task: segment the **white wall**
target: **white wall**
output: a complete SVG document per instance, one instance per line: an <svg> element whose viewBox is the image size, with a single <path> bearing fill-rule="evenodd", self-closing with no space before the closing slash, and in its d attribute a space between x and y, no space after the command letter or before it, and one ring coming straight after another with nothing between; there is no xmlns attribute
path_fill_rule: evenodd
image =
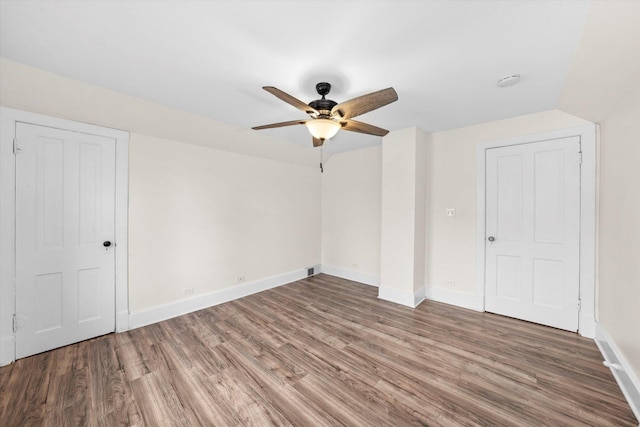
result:
<svg viewBox="0 0 640 427"><path fill-rule="evenodd" d="M244 131L225 124L56 75L0 58L0 105L87 123L130 131L129 181L130 185L129 239L129 306L134 313L155 307L175 303L175 310L160 315L171 315L191 306L179 303L197 295L238 287L237 278L244 277L245 283L260 281L273 285L273 276L285 277L294 270L301 270L320 263L320 176L317 166L317 153L252 131ZM157 313L152 313L137 324L152 320ZM183 295L185 289L193 288L193 294Z"/></svg>
<svg viewBox="0 0 640 427"><path fill-rule="evenodd" d="M119 93L14 62L0 57L0 103L8 107L127 131L142 134L270 159L295 163L311 166L317 166L317 152L310 148L299 146L270 137L264 133L231 126L212 119L181 111L148 101Z"/></svg>
<svg viewBox="0 0 640 427"><path fill-rule="evenodd" d="M426 189L426 249L425 280L427 287L469 295L476 295L476 145L481 142L584 125L590 122L556 110L544 112L432 134L425 138L427 148ZM380 274L380 203L381 151L374 147L364 150L335 154L328 164L322 179L323 263L368 274ZM456 217L448 219L445 215L445 208L456 208ZM446 281L454 281L455 287L446 286ZM351 237L363 239L354 242Z"/></svg>
<svg viewBox="0 0 640 427"><path fill-rule="evenodd" d="M420 131L414 127L393 132L384 137L382 153L381 213L381 290L389 288L409 294L407 300L413 302L415 286L423 285L415 282L424 276L416 274L416 266L424 264L415 258L417 252L424 254L424 245L419 249L418 244L424 243L422 236L417 236L417 220L425 206L418 206L419 200L416 195L424 183L419 179L425 177L421 170L424 166L424 157L420 157L423 152L424 139L419 141L417 136Z"/></svg>
<svg viewBox="0 0 640 427"><path fill-rule="evenodd" d="M381 225L380 287L378 297L387 300L412 307L417 306L425 298L424 277L425 266L426 190L426 145L428 141L428 135L415 127L392 132L384 137L382 146Z"/></svg>
<svg viewBox="0 0 640 427"><path fill-rule="evenodd" d="M635 382L635 414L640 415L640 171L638 164L640 153L640 1L593 1L580 42L558 103L558 109L600 124L598 228L598 255L597 311L599 327L604 330L610 345L616 349L618 357L626 360L626 367Z"/></svg>
<svg viewBox="0 0 640 427"><path fill-rule="evenodd" d="M316 265L320 260L320 172L315 168L252 157L133 133L130 138L129 278L130 308L133 312L169 303L182 298L184 289L193 288L193 296L236 286L239 276L250 282Z"/></svg>
<svg viewBox="0 0 640 427"><path fill-rule="evenodd" d="M427 241L426 284L428 288L441 288L452 292L475 295L476 289L476 145L480 142L538 133L588 124L589 122L556 110L544 112L447 131L431 134L431 141L428 146L427 189ZM457 214L453 219L445 216L445 208L454 208ZM455 286L446 286L447 281L453 282Z"/></svg>
<svg viewBox="0 0 640 427"><path fill-rule="evenodd" d="M340 270L343 274L357 274L369 277L379 277L380 272L381 182L381 145L342 153L333 156L324 166L322 177L322 263L325 271Z"/></svg>
<svg viewBox="0 0 640 427"><path fill-rule="evenodd" d="M601 122L599 220L599 323L604 327L635 374L636 382L640 377L640 168L638 164L640 160L640 90L637 89L618 102L617 107Z"/></svg>
<svg viewBox="0 0 640 427"><path fill-rule="evenodd" d="M586 24L559 99L556 108L599 124L617 105L619 101L639 79L640 73L640 1L608 0L606 1L592 1Z"/></svg>

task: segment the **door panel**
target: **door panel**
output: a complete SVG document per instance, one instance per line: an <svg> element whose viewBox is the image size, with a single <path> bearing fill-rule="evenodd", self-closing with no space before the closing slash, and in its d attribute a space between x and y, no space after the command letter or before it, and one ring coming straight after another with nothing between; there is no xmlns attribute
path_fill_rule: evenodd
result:
<svg viewBox="0 0 640 427"><path fill-rule="evenodd" d="M36 208L38 214L36 226L38 231L38 249L43 250L47 249L52 250L63 247L63 201L64 191L63 187L64 179L64 140L42 137L36 147L36 182L34 183Z"/></svg>
<svg viewBox="0 0 640 427"><path fill-rule="evenodd" d="M540 243L547 243L562 244L564 240L564 222L560 219L564 218L564 150L555 150L534 153L534 192L534 241Z"/></svg>
<svg viewBox="0 0 640 427"><path fill-rule="evenodd" d="M499 255L497 258L497 266L496 270L497 274L496 281L496 297L503 299L511 299L518 302L521 298L521 281L520 277L521 269L521 258L516 256L511 256Z"/></svg>
<svg viewBox="0 0 640 427"><path fill-rule="evenodd" d="M102 241L113 241L115 230L115 139L22 123L16 125L16 137L20 148L16 155L16 311L18 328L16 334L16 357L23 357L107 333L115 330L115 262L113 246L105 248Z"/></svg>
<svg viewBox="0 0 640 427"><path fill-rule="evenodd" d="M564 263L557 260L534 259L533 264L533 304L539 306L544 306L552 308L562 309L563 293L562 295L564 271Z"/></svg>
<svg viewBox="0 0 640 427"><path fill-rule="evenodd" d="M492 312L573 331L578 330L579 279L580 175L579 155L580 145L578 136L555 140L489 149L486 154L486 302L486 310Z"/></svg>
<svg viewBox="0 0 640 427"><path fill-rule="evenodd" d="M520 241L522 238L522 233L523 227L522 223L523 217L522 211L523 207L522 199L523 195L522 182L522 178L523 160L522 155L511 155L498 158L497 172L500 179L497 183L497 209L498 223L497 235L500 240Z"/></svg>

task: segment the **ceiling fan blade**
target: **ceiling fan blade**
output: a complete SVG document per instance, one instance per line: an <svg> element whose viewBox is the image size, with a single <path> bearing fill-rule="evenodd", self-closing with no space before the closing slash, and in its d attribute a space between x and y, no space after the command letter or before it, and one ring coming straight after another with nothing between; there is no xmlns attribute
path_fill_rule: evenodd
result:
<svg viewBox="0 0 640 427"><path fill-rule="evenodd" d="M388 135L389 131L372 125L357 121L353 120L346 120L344 121L340 121L343 130L373 135L379 136L383 136Z"/></svg>
<svg viewBox="0 0 640 427"><path fill-rule="evenodd" d="M253 130L258 130L265 129L282 127L295 125L304 124L306 123L306 120L293 120L295 121L291 121L276 123L265 125L260 126L252 127Z"/></svg>
<svg viewBox="0 0 640 427"><path fill-rule="evenodd" d="M313 146L314 147L318 147L323 145L324 141L320 139L313 137L312 136Z"/></svg>
<svg viewBox="0 0 640 427"><path fill-rule="evenodd" d="M397 100L398 96L395 90L392 87L357 97L339 104L333 107L331 112L331 116L337 119L348 119L368 112L384 106Z"/></svg>
<svg viewBox="0 0 640 427"><path fill-rule="evenodd" d="M263 89L291 105L313 117L316 117L320 114L317 110L296 98L274 87L270 86L264 86Z"/></svg>

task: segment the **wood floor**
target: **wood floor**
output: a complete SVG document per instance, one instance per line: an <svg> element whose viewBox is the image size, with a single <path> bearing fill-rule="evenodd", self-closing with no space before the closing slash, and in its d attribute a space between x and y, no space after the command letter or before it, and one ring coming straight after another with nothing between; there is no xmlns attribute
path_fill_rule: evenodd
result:
<svg viewBox="0 0 640 427"><path fill-rule="evenodd" d="M347 425L353 426L456 425L634 426L638 424L592 340L570 333L486 313L479 313L429 301L414 310L376 299L377 288L323 275L125 333L113 334L27 358L0 369L0 426L63 426L198 426L294 425L299 426Z"/></svg>

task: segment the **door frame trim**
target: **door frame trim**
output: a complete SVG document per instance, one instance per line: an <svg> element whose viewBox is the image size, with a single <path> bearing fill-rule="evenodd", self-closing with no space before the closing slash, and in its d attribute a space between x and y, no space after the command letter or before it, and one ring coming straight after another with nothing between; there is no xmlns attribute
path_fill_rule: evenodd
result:
<svg viewBox="0 0 640 427"><path fill-rule="evenodd" d="M128 302L128 154L129 132L88 124L0 106L0 367L15 361L15 335L12 324L15 311L15 160L13 153L13 143L18 122L31 124L96 135L115 139L116 146L115 179L115 289L116 293L115 308L115 332L128 330L129 313Z"/></svg>
<svg viewBox="0 0 640 427"><path fill-rule="evenodd" d="M579 273L581 306L579 312L579 322L578 331L580 335L591 338L595 336L596 278L596 157L597 149L595 124L581 126L541 133L483 142L477 144L476 157L477 208L476 215L477 290L480 311L485 311L485 268L486 260L485 247L486 221L485 217L486 185L486 153L488 149L550 140L577 136L581 139L582 161L580 177L580 238Z"/></svg>

